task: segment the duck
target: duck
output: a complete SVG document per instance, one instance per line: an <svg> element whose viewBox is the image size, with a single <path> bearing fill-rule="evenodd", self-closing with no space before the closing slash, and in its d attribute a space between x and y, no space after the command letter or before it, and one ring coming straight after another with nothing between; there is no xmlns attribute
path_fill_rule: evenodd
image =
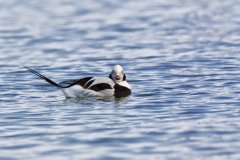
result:
<svg viewBox="0 0 240 160"><path fill-rule="evenodd" d="M51 80L45 76L34 70L26 66L22 66L24 67L29 71L47 82L51 85L56 87L62 91L66 98L86 98L88 97L105 98L113 97L118 98L126 97L130 95L131 95L131 87L127 81L126 78L126 74L125 74L121 65L115 65L110 73L108 77L86 77L78 79L65 81L58 83Z"/></svg>

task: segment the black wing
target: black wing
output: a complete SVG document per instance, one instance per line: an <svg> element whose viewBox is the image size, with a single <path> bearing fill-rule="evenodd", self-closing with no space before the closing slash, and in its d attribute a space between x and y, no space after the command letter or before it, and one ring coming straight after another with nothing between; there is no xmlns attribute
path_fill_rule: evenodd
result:
<svg viewBox="0 0 240 160"><path fill-rule="evenodd" d="M84 78L76 80L70 80L59 83L63 86L65 86L70 87L74 85L79 85L86 89L90 89L98 92L99 91L107 89L114 89L107 83L101 83L95 84L91 86L91 85L94 81L93 77L88 77Z"/></svg>
<svg viewBox="0 0 240 160"><path fill-rule="evenodd" d="M94 80L90 80L94 77L86 77L86 78L71 80L69 80L61 82L60 85L67 87L70 87L74 85L79 85L83 87L84 88L88 88L88 86L90 86L93 81Z"/></svg>
<svg viewBox="0 0 240 160"><path fill-rule="evenodd" d="M112 86L106 83L98 83L100 84L96 84L90 87L89 89L96 91L96 92L107 89L114 89L111 87Z"/></svg>

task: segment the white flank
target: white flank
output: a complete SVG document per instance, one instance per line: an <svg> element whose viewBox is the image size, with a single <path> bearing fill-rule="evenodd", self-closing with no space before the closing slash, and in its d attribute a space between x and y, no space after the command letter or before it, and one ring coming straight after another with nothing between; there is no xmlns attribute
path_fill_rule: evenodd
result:
<svg viewBox="0 0 240 160"><path fill-rule="evenodd" d="M99 95L99 93L92 90L86 89L85 89L82 87L78 85L74 85L74 86L67 88L63 88L62 90L66 97L80 98L91 97L98 97L102 95Z"/></svg>

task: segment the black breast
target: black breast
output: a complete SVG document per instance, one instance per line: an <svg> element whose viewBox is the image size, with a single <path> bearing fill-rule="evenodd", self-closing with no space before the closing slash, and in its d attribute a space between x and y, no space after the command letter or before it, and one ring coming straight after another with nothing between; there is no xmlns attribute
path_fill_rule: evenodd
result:
<svg viewBox="0 0 240 160"><path fill-rule="evenodd" d="M131 94L131 90L129 88L122 86L118 84L115 84L114 88L115 90L114 96L117 98L120 98L128 96Z"/></svg>

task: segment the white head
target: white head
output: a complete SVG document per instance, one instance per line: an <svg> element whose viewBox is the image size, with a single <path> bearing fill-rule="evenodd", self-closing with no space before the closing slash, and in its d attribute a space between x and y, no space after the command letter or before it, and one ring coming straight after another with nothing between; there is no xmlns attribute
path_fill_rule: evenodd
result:
<svg viewBox="0 0 240 160"><path fill-rule="evenodd" d="M112 72L110 73L109 78L111 78L114 82L119 83L126 80L126 76L123 71L123 68L119 65L115 65L113 68Z"/></svg>

